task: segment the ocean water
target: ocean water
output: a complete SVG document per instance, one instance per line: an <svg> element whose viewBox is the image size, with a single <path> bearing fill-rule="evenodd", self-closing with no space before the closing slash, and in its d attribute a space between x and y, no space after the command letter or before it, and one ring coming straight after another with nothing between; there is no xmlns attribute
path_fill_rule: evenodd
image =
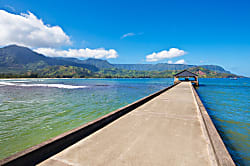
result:
<svg viewBox="0 0 250 166"><path fill-rule="evenodd" d="M228 150L236 164L239 165L249 166L250 164L250 107L250 78L245 78L243 79L232 80L228 79L200 79L200 85L197 89L199 95L211 118L214 123Z"/></svg>
<svg viewBox="0 0 250 166"><path fill-rule="evenodd" d="M42 142L69 130L75 128L139 99L150 94L173 84L173 79L10 79L12 80L0 79L0 159ZM239 165L250 165L249 161L249 130L250 120L249 107L250 79L240 79L236 80L224 79L200 79L200 85L197 89L202 100L235 162Z"/></svg>
<svg viewBox="0 0 250 166"><path fill-rule="evenodd" d="M4 158L10 155L42 142L95 119L152 93L171 85L173 83L172 79L21 79L13 80L1 79L0 82L0 159Z"/></svg>

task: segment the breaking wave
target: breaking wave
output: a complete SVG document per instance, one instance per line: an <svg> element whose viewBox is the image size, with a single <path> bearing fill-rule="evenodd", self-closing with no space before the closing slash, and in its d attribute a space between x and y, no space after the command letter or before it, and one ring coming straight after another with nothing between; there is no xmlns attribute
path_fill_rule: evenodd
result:
<svg viewBox="0 0 250 166"><path fill-rule="evenodd" d="M16 84L18 83L8 82L0 82L0 86L13 86L28 87L44 87L57 88L70 89L74 89L87 88L87 86L77 86L73 85L57 84L26 84L20 83Z"/></svg>
<svg viewBox="0 0 250 166"><path fill-rule="evenodd" d="M31 81L27 81L21 80L23 81L10 81L8 82L19 83L24 83L29 82Z"/></svg>

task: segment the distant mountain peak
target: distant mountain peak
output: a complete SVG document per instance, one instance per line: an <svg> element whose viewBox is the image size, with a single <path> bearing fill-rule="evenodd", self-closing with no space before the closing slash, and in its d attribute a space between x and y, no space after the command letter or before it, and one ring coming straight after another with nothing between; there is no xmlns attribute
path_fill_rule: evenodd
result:
<svg viewBox="0 0 250 166"><path fill-rule="evenodd" d="M10 44L12 45L5 46L2 48L6 48L17 47L21 47L23 46L19 46L15 44Z"/></svg>
<svg viewBox="0 0 250 166"><path fill-rule="evenodd" d="M36 69L41 67L59 65L68 65L80 67L95 71L99 70L95 66L87 64L83 64L63 59L59 59L55 58L47 57L32 50L26 47L15 45L9 45L0 49L0 67L8 67L13 68L13 67L17 70L31 70Z"/></svg>
<svg viewBox="0 0 250 166"><path fill-rule="evenodd" d="M23 49L29 50L33 51L29 48L24 46L20 46L15 44L10 44L12 45L9 45L2 48L12 48Z"/></svg>
<svg viewBox="0 0 250 166"><path fill-rule="evenodd" d="M14 53L14 52L19 53L21 51L31 52L37 54L42 55L40 54L35 52L31 49L27 47L17 45L15 44L11 44L13 45L9 45L2 48L0 48L1 50L5 50L10 51Z"/></svg>

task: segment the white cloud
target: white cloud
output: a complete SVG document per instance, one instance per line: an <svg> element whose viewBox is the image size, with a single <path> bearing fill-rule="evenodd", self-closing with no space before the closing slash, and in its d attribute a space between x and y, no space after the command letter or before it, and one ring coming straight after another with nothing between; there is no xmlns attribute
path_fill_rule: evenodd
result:
<svg viewBox="0 0 250 166"><path fill-rule="evenodd" d="M180 50L177 48L172 48L170 49L168 50L170 51L164 50L162 51L157 53L153 52L152 54L146 56L146 61L151 62L159 61L160 60L167 59L168 57L168 59L176 57L182 56L186 54L186 52L182 50Z"/></svg>
<svg viewBox="0 0 250 166"><path fill-rule="evenodd" d="M186 64L185 60L183 59L177 61L173 64Z"/></svg>
<svg viewBox="0 0 250 166"><path fill-rule="evenodd" d="M135 36L137 34L130 32L132 33L127 33L122 36L121 39L131 36Z"/></svg>
<svg viewBox="0 0 250 166"><path fill-rule="evenodd" d="M183 59L177 61L175 62L174 62L170 60L166 62L169 64L186 64L185 60Z"/></svg>
<svg viewBox="0 0 250 166"><path fill-rule="evenodd" d="M107 58L105 59L114 58L118 58L118 53L113 49L105 50L104 48L92 49L87 48L83 49L74 49L62 50L54 49L63 46L71 45L71 41L69 36L64 32L60 26L52 26L45 24L42 20L37 18L33 13L29 12L27 14L23 13L19 15L10 13L4 10L0 10L0 46L7 46L5 45L15 44L33 48L37 48L33 50L47 56L54 57L64 57L87 58ZM132 33L128 33L125 37L133 35Z"/></svg>
<svg viewBox="0 0 250 166"><path fill-rule="evenodd" d="M129 32L131 33L127 33L121 36L121 39L123 39L127 37L138 35L143 35L145 33L141 32L137 33Z"/></svg>
<svg viewBox="0 0 250 166"><path fill-rule="evenodd" d="M40 48L33 50L39 53L43 54L47 56L54 57L66 57L83 58L94 58L98 59L103 58L109 59L112 58L116 58L118 57L118 53L113 49L105 50L104 48L94 49L84 48L86 49L75 49L61 50L57 50L53 48Z"/></svg>
<svg viewBox="0 0 250 166"><path fill-rule="evenodd" d="M61 27L57 26L52 26L44 24L42 20L37 18L33 13L29 12L27 14L23 13L19 14L21 15L9 13L7 11L1 10L0 11L0 45L3 46L11 44L16 44L31 47L59 47L63 45L69 45L71 44L70 37L63 31Z"/></svg>

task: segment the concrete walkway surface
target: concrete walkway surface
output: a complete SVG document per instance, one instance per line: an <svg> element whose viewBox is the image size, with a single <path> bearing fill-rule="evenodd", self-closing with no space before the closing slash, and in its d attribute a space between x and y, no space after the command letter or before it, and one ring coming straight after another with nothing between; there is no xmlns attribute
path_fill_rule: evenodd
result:
<svg viewBox="0 0 250 166"><path fill-rule="evenodd" d="M106 166L138 166L199 166L216 165L215 156L211 147L212 147L207 134L205 128L201 115L197 106L190 82L182 82L146 103L94 133L39 164L41 166Z"/></svg>

